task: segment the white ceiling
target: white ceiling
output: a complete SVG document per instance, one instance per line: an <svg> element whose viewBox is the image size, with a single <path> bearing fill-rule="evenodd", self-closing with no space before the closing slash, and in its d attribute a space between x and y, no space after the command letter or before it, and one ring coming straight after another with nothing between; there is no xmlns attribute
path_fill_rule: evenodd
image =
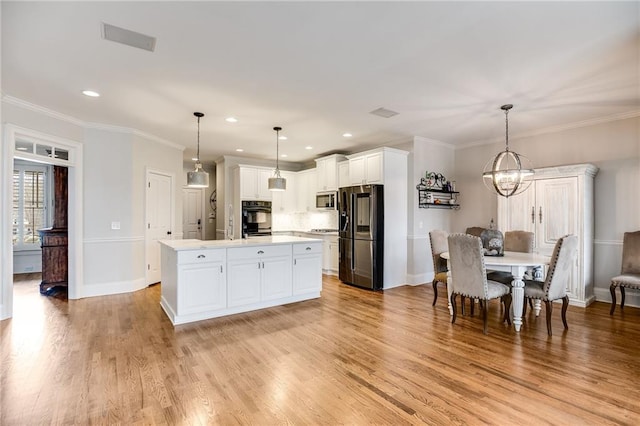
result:
<svg viewBox="0 0 640 426"><path fill-rule="evenodd" d="M637 114L640 109L640 3L636 2L357 2L45 2L39 3L2 1L2 95L20 99L86 121L136 129L185 146L185 159L194 156L196 141L195 111L206 113L201 122L201 157L205 162L225 154L275 159L275 125L280 125L288 139L280 143L280 152L288 154L288 161L308 161L327 152L348 152L407 140L416 135L459 146L504 137L504 116L499 106L506 103L516 104L509 116L511 137L555 127ZM154 54L101 39L101 21L158 38ZM386 119L368 113L382 106L400 114ZM100 98L87 98L80 92L90 88L103 94ZM238 117L238 124L224 122L227 116ZM347 131L355 135L348 140L341 135Z"/></svg>

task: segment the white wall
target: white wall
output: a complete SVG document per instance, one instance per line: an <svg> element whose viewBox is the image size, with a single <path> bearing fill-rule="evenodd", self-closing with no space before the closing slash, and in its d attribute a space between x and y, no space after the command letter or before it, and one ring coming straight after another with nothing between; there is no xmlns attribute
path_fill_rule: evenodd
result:
<svg viewBox="0 0 640 426"><path fill-rule="evenodd" d="M636 117L582 127L518 138L510 137L510 149L530 158L535 168L565 164L592 163L600 168L595 180L595 234L594 261L595 293L597 300L610 301L609 290L610 278L620 272L623 232L640 230L640 123L640 118ZM486 190L482 182L481 174L486 162L504 148L504 142L456 150L455 165L458 176L458 190L462 192L462 207L453 224L454 231L463 231L467 226L484 225L497 216L496 197ZM640 299L631 295L628 303L639 305Z"/></svg>

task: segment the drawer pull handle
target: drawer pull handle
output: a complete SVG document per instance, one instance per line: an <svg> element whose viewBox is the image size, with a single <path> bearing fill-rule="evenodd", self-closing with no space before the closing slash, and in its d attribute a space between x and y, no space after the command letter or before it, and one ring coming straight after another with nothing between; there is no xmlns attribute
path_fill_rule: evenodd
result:
<svg viewBox="0 0 640 426"><path fill-rule="evenodd" d="M260 250L256 253L259 254L264 254L264 251Z"/></svg>
<svg viewBox="0 0 640 426"><path fill-rule="evenodd" d="M198 258L205 258L206 256L202 254L201 254L196 257Z"/></svg>
<svg viewBox="0 0 640 426"><path fill-rule="evenodd" d="M306 247L306 251L310 251L311 249L311 247Z"/></svg>

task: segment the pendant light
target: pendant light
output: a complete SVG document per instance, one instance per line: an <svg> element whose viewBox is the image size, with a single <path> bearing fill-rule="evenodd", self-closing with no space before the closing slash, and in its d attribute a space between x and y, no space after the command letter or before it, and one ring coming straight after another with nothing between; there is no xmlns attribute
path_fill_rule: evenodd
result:
<svg viewBox="0 0 640 426"><path fill-rule="evenodd" d="M272 129L276 131L276 144L277 148L276 155L276 168L274 172L274 176L268 179L268 189L272 191L282 191L286 190L286 179L280 176L279 164L278 160L279 156L279 131L283 129L280 127L275 127Z"/></svg>
<svg viewBox="0 0 640 426"><path fill-rule="evenodd" d="M531 183L534 171L529 160L526 158L509 149L508 126L508 114L513 105L507 104L500 107L505 112L506 134L506 146L505 150L496 155L496 157L488 162L484 169L483 176L483 180L486 186L494 191L499 195L507 198L525 191Z"/></svg>
<svg viewBox="0 0 640 426"><path fill-rule="evenodd" d="M195 166L195 170L188 172L187 177L187 186L193 188L207 188L209 185L209 174L202 169L202 165L199 158L199 150L200 128L200 118L204 116L204 114L200 112L195 112L193 113L197 118L198 129L197 138L197 153Z"/></svg>

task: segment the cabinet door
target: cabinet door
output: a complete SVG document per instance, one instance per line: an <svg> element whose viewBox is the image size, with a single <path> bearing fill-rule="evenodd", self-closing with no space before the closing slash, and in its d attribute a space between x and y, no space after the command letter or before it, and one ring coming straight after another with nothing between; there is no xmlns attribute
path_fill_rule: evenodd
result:
<svg viewBox="0 0 640 426"><path fill-rule="evenodd" d="M293 294L296 295L314 292L318 292L322 290L322 258L318 255L308 255L306 256L298 256L294 258L293 273Z"/></svg>
<svg viewBox="0 0 640 426"><path fill-rule="evenodd" d="M312 212L316 210L316 192L309 189L316 187L317 175L315 169L313 169L308 172L308 187L305 194L305 211L310 211Z"/></svg>
<svg viewBox="0 0 640 426"><path fill-rule="evenodd" d="M535 181L525 192L508 198L498 196L498 229L503 232L513 230L520 230L532 232L536 231L535 215L536 205L536 198Z"/></svg>
<svg viewBox="0 0 640 426"><path fill-rule="evenodd" d="M354 158L349 160L349 181L350 185L358 185L366 183L365 174L365 160L364 156L362 157Z"/></svg>
<svg viewBox="0 0 640 426"><path fill-rule="evenodd" d="M330 261L329 265L329 269L334 272L337 272L339 267L339 249L337 237L334 241L330 241L329 246L329 257Z"/></svg>
<svg viewBox="0 0 640 426"><path fill-rule="evenodd" d="M536 207L535 218L537 229L536 240L537 246L541 251L551 253L558 239L563 236L569 234L580 235L578 228L579 223L577 178L574 177L536 180Z"/></svg>
<svg viewBox="0 0 640 426"><path fill-rule="evenodd" d="M219 262L209 263L185 265L179 267L179 278L178 311L180 315L205 311L209 311L223 309L227 307L226 290L226 281L224 272L223 263Z"/></svg>
<svg viewBox="0 0 640 426"><path fill-rule="evenodd" d="M323 260L322 269L325 270L329 270L331 267L331 252L330 243L329 239L327 237L323 238Z"/></svg>
<svg viewBox="0 0 640 426"><path fill-rule="evenodd" d="M380 152L366 156L365 172L366 178L366 183L371 184L383 184L383 153Z"/></svg>
<svg viewBox="0 0 640 426"><path fill-rule="evenodd" d="M268 179L273 176L273 170L265 169L257 169L257 181L256 185L257 191L257 198L260 200L264 200L268 201L272 200L272 192L268 188Z"/></svg>
<svg viewBox="0 0 640 426"><path fill-rule="evenodd" d="M317 191L325 191L329 189L327 189L328 181L327 183L328 173L328 169L329 167L328 160L316 160L316 167L317 183L316 187Z"/></svg>
<svg viewBox="0 0 640 426"><path fill-rule="evenodd" d="M258 198L257 177L257 169L253 168L241 167L240 170L240 195L242 200L255 200Z"/></svg>
<svg viewBox="0 0 640 426"><path fill-rule="evenodd" d="M261 295L260 291L261 271L261 265L258 259L240 259L227 261L228 305L230 307L240 306L259 302Z"/></svg>
<svg viewBox="0 0 640 426"><path fill-rule="evenodd" d="M350 186L349 175L349 162L347 161L343 161L338 164L338 182L337 184L338 188L343 187Z"/></svg>
<svg viewBox="0 0 640 426"><path fill-rule="evenodd" d="M303 171L296 174L296 182L297 180L296 191L297 196L296 203L296 211L301 212L306 211L307 197L307 193L312 191L309 190L309 185L308 172Z"/></svg>
<svg viewBox="0 0 640 426"><path fill-rule="evenodd" d="M292 292L291 271L291 256L280 256L282 257L266 258L261 261L262 287L262 300L272 300L291 296Z"/></svg>

